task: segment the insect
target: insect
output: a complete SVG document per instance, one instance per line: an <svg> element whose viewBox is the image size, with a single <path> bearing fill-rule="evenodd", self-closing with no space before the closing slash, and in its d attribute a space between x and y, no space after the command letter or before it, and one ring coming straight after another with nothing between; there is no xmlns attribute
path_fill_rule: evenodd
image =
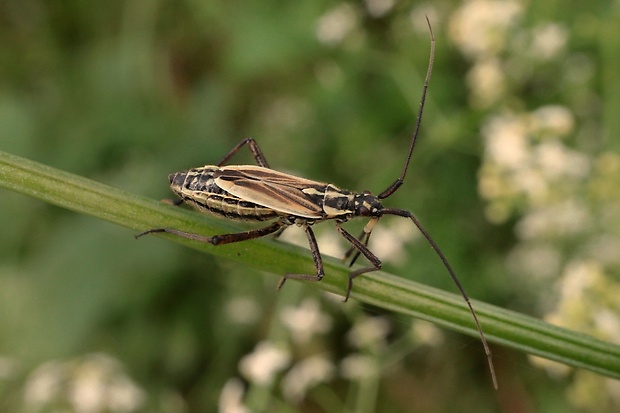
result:
<svg viewBox="0 0 620 413"><path fill-rule="evenodd" d="M383 216L392 215L410 219L421 232L440 259L455 283L471 312L482 342L495 388L497 384L490 350L474 309L463 287L442 251L414 215L406 210L382 206L382 201L396 192L403 184L418 136L434 58L435 42L430 22L429 29L431 41L430 56L415 126L401 175L378 196L366 191L360 193L342 189L334 185L298 177L271 169L262 151L255 140L251 138L242 139L219 163L170 174L169 179L172 191L180 198L175 204L185 203L200 211L215 214L228 219L248 221L272 221L268 226L237 233L209 236L191 233L171 228L154 228L138 234L136 238L152 233L166 233L214 245L221 245L254 239L273 234L278 235L289 226L296 225L305 229L315 268L316 274L284 274L276 288L281 288L287 279L319 281L325 276L322 259L312 226L323 221L334 220L337 231L352 245L345 255L345 260L351 258L349 266L353 265L361 254L372 264L349 273L344 301L348 301L355 277L381 269L381 260L367 247L374 227ZM225 165L246 144L252 153L257 165ZM355 217L362 217L370 219L357 238L343 228L342 224Z"/></svg>

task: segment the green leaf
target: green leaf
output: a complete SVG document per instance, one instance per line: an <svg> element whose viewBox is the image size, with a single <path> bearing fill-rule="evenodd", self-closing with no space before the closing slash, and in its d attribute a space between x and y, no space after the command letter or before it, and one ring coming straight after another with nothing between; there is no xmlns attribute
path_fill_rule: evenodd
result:
<svg viewBox="0 0 620 413"><path fill-rule="evenodd" d="M139 231L162 227L170 227L185 231L209 235L238 231L231 223L165 204L117 189L16 156L0 152L0 186L78 212L90 215ZM620 346L599 340L587 335L551 325L537 319L480 302L472 301L488 341L496 343L571 366L587 369L620 380ZM429 321L444 327L476 337L478 334L469 311L461 296L432 288L382 271L378 271L357 278L351 297L364 302ZM217 247L169 235L158 235L201 251L233 260L255 269L270 272L280 276L285 273L314 273L313 263L307 249L277 241L264 239ZM344 294L349 268L336 259L325 257L326 276L322 282L312 284L332 293Z"/></svg>

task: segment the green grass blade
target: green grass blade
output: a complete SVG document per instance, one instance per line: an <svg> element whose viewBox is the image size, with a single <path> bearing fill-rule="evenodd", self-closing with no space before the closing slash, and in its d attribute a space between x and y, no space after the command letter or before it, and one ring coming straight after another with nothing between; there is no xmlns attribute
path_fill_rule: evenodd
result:
<svg viewBox="0 0 620 413"><path fill-rule="evenodd" d="M159 227L171 227L186 231L204 234L214 234L240 230L226 221L215 219L117 189L16 156L0 152L0 186L78 212L90 215L139 231ZM587 335L554 326L530 317L483 303L474 301L473 303L489 341L572 366L586 369L620 380L620 346L599 340ZM360 301L430 321L444 327L477 337L477 333L470 314L460 295L445 292L380 271L357 278L352 296ZM252 268L281 275L287 272L313 273L314 267L307 249L276 241L264 239L216 247L172 236L161 235L174 241L208 253L229 258ZM315 286L339 294L344 294L349 269L338 260L325 257L326 278Z"/></svg>

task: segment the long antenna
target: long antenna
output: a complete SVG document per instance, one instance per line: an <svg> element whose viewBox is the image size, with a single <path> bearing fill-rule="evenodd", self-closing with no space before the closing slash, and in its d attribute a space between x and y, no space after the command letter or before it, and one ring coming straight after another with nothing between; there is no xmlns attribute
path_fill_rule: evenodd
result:
<svg viewBox="0 0 620 413"><path fill-rule="evenodd" d="M417 116L416 124L414 130L408 153L406 159L401 175L385 190L378 195L378 199L383 199L388 197L394 193L403 183L409 165L419 132L428 88L433 66L435 50L435 40L430 21L425 15L428 26L431 42L429 62L428 66Z"/></svg>
<svg viewBox="0 0 620 413"><path fill-rule="evenodd" d="M481 340L486 356L494 388L498 390L498 384L492 358L492 354L474 308L460 281L453 270L447 259L443 253L427 231L423 227L416 217L409 211L393 208L385 208L382 210L383 214L402 216L410 218L429 243L440 259L450 275L468 306L473 318Z"/></svg>

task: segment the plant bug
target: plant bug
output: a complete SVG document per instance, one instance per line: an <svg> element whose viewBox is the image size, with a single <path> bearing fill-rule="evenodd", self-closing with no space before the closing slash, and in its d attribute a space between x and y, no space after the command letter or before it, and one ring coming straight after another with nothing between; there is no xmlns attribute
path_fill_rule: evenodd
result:
<svg viewBox="0 0 620 413"><path fill-rule="evenodd" d="M227 219L247 221L274 221L267 226L242 232L210 236L205 236L170 228L154 228L138 234L136 238L152 233L166 233L201 242L220 245L250 240L273 234L277 236L289 226L296 225L305 229L316 271L316 275L287 273L283 276L277 286L279 290L287 279L319 281L325 276L321 254L312 228L314 224L333 219L337 230L351 245L344 257L345 261L352 256L349 266L353 265L359 256L363 255L372 265L350 272L344 301L348 301L353 285L353 280L360 275L381 269L381 260L367 247L372 231L379 219L385 215L393 215L410 219L423 235L441 260L460 292L472 315L482 342L495 388L497 383L491 352L476 314L468 296L444 254L415 216L408 210L384 207L381 201L392 195L402 186L419 133L427 91L434 61L435 41L430 23L427 18L431 42L429 61L416 121L409 148L401 174L394 182L377 196L367 191L359 193L342 189L334 185L298 177L271 169L257 142L252 138L242 139L219 163L170 174L169 178L171 189L180 199L173 204L185 203L200 211L214 214ZM246 144L252 153L257 165L225 165ZM343 223L355 217L368 217L369 221L359 236L355 237L342 227Z"/></svg>

